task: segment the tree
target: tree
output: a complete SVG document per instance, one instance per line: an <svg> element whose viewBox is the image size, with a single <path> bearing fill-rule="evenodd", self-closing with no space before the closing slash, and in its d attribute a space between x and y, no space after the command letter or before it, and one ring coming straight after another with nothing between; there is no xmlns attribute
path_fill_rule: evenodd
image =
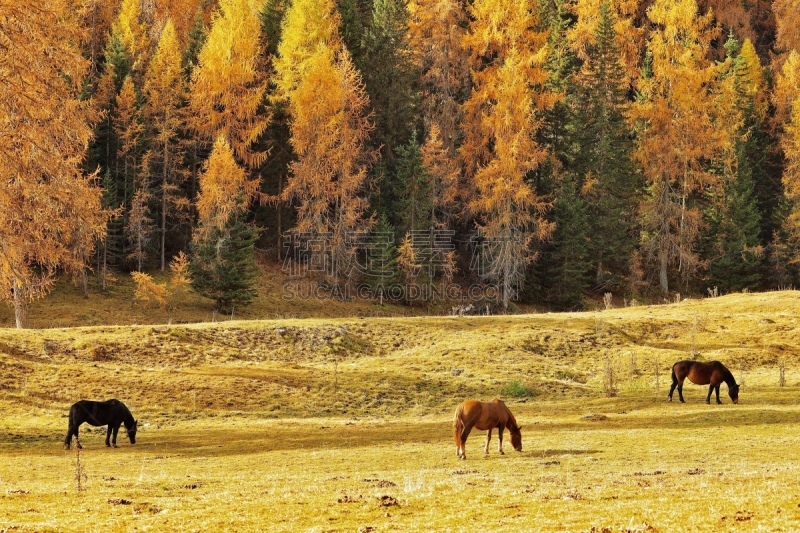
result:
<svg viewBox="0 0 800 533"><path fill-rule="evenodd" d="M600 6L592 41L579 49L585 60L577 74L575 93L568 98L574 113L569 136L576 141L572 150L570 165L580 180L574 190L585 198L588 220L587 235L591 236L588 245L588 258L593 266L595 289L602 292L620 288L629 273L629 263L638 240L636 207L640 192L637 173L633 163L633 146L631 131L626 120L629 104L626 96L628 81L618 50L617 19L609 2L605 1Z"/></svg>
<svg viewBox="0 0 800 533"><path fill-rule="evenodd" d="M207 141L214 141L220 134L226 138L238 160L250 169L258 168L267 157L266 152L253 151L252 146L266 128L270 119L264 108L267 79L265 67L262 60L261 28L259 14L260 4L255 0L220 0L218 11L213 16L210 30L198 58L198 64L192 76L190 108L192 129Z"/></svg>
<svg viewBox="0 0 800 533"><path fill-rule="evenodd" d="M464 3L458 0L409 0L408 7L409 42L417 68L421 74L422 109L425 125L429 133L434 125L438 128L438 134L451 159L455 157L460 138L461 105L466 97L469 86L469 51L464 47L467 28L467 15Z"/></svg>
<svg viewBox="0 0 800 533"><path fill-rule="evenodd" d="M379 151L384 172L380 176L380 209L391 216L397 212L396 203L399 199L393 193L403 186L402 182L396 183L399 170L395 167L400 163L397 159L403 145L409 142L414 131L418 106L418 93L415 86L417 76L409 45L406 0L374 0L371 20L363 37L363 53L354 62L362 77L373 113L374 128L369 140L370 145Z"/></svg>
<svg viewBox="0 0 800 533"><path fill-rule="evenodd" d="M763 82L757 57L753 65L754 48L748 39L742 47L731 32L725 44L727 55L725 62L719 65L719 96L717 100L717 128L728 132L728 156L715 162L715 170L721 176L718 185L709 188L710 202L704 213L709 227L706 237L706 257L709 262L710 284L726 292L759 288L761 279L761 265L764 249L760 242L760 226L761 220L754 188L754 165L760 154L756 153L759 121L763 99L758 85Z"/></svg>
<svg viewBox="0 0 800 533"><path fill-rule="evenodd" d="M699 17L695 0L656 0L646 13L655 26L648 41L648 51L652 60L652 75L639 81L640 95L632 110L632 117L638 122L639 136L635 158L641 167L649 185L649 195L643 206L643 225L649 236L645 244L649 253L655 256L660 288L665 293L669 291L669 267L676 267L686 284L702 264L694 249L701 230L701 212L695 196L716 181L716 175L709 171L706 162L728 147L726 133L717 129L712 118L714 106L714 69L706 59L706 53L716 32L711 23L711 13Z"/></svg>
<svg viewBox="0 0 800 533"><path fill-rule="evenodd" d="M369 230L372 221L364 217L368 202L364 196L368 165L374 160L374 154L365 147L372 126L366 116L368 102L359 73L355 69L338 33L340 21L331 0L296 0L287 12L277 56L275 60L277 96L286 103L290 118L291 144L298 159L290 165L290 176L282 198L297 202L297 224L294 230L298 235L326 239L325 257L318 258L328 265L328 273L336 280L348 277L356 250L354 237Z"/></svg>
<svg viewBox="0 0 800 533"><path fill-rule="evenodd" d="M538 127L537 113L553 104L553 94L541 88L547 76L541 66L545 59L545 34L532 31L535 22L530 1L478 0L469 8L472 19L469 33L465 38L465 45L471 54L474 89L464 105L464 123L465 141L459 152L475 195L468 203L484 242L484 268L481 273L484 278L497 284L502 305L505 310L524 282L525 267L533 258L530 247L532 241L546 239L552 226L543 219L548 204L536 194L525 180L527 174L536 169L546 156L545 151L532 139Z"/></svg>
<svg viewBox="0 0 800 533"><path fill-rule="evenodd" d="M237 305L242 306L248 304L257 293L252 285L257 271L253 256L257 232L250 226L246 224L247 206L258 190L258 180L248 180L245 170L237 164L233 151L224 135L219 135L200 178L200 191L197 202L199 220L192 242L192 259L190 269L193 289L202 295L215 300L215 310L230 311Z"/></svg>
<svg viewBox="0 0 800 533"><path fill-rule="evenodd" d="M89 101L79 100L88 66L78 45L85 40L85 34L75 17L72 3L67 0L56 0L46 3L23 0L0 0L0 70L3 80L0 86L0 199L0 298L14 302L16 324L19 329L27 326L26 302L49 293L58 271L80 274L85 266L86 253L105 232L106 214L100 205L101 189L95 184L96 176L85 174L82 164L97 116L93 114Z"/></svg>
<svg viewBox="0 0 800 533"><path fill-rule="evenodd" d="M184 213L189 209L189 200L181 195L180 185L185 176L181 164L183 156L181 144L175 139L185 124L181 106L185 95L182 75L181 54L174 26L169 19L161 34L158 45L147 71L144 84L144 94L146 101L144 112L151 129L150 136L152 147L148 156L150 175L160 181L159 201L160 221L160 270L164 270L166 266L166 250L168 214L172 215Z"/></svg>

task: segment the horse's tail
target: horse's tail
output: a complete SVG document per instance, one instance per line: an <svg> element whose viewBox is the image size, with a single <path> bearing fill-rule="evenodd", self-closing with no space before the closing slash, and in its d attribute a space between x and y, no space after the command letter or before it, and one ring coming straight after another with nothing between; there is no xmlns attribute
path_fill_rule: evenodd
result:
<svg viewBox="0 0 800 533"><path fill-rule="evenodd" d="M461 445L461 434L463 433L464 427L463 417L464 413L464 405L462 404L456 409L453 424L453 429L455 444L459 449Z"/></svg>
<svg viewBox="0 0 800 533"><path fill-rule="evenodd" d="M672 383L677 385L678 381L675 371L675 366L679 363L675 363L672 367L671 372Z"/></svg>

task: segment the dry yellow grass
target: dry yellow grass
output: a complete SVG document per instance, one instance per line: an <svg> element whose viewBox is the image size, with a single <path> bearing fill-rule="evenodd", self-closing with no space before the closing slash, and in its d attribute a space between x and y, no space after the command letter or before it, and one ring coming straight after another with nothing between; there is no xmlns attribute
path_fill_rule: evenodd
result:
<svg viewBox="0 0 800 533"><path fill-rule="evenodd" d="M800 531L800 421L798 349L800 294L789 292L736 295L664 306L617 309L594 313L448 318L355 318L235 322L173 326L99 327L0 332L0 531L474 531L487 528L502 531ZM483 457L483 432L473 433L467 445L467 461L457 461L451 433L452 410L465 397L489 398L502 393L523 427L524 452L498 456L494 438L488 457ZM105 449L103 432L83 430L82 489L77 488L76 452L61 449L69 404L79 398L111 398L123 399L143 424L134 447L120 434L118 449ZM702 358L723 360L742 385L740 405L732 406L722 385L724 405L705 405L706 387L685 385L686 404L665 402L671 364L693 352ZM614 369L618 395L609 399L602 391L606 367ZM785 362L787 387L778 387L778 362Z"/></svg>

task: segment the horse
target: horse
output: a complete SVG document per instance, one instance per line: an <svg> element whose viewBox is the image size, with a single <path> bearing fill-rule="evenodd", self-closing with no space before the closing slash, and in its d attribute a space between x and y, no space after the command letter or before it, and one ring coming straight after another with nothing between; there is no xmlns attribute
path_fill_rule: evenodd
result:
<svg viewBox="0 0 800 533"><path fill-rule="evenodd" d="M730 371L720 361L702 362L686 360L676 362L672 368L672 384L668 397L668 401L672 401L673 392L677 388L681 403L685 402L682 394L683 382L688 377L691 382L698 385L710 385L706 402L710 405L711 393L716 391L716 404L721 404L720 397L720 384L724 381L728 387L728 393L734 404L738 404L738 397L739 387Z"/></svg>
<svg viewBox="0 0 800 533"><path fill-rule="evenodd" d="M466 400L456 408L453 425L454 437L457 449L457 457L466 460L465 447L466 441L473 427L479 430L488 430L484 452L488 454L492 432L494 428L498 428L498 450L500 454L504 454L503 447L503 431L508 427L512 445L517 452L522 451L521 430L509 408L497 397L488 402L473 400Z"/></svg>
<svg viewBox="0 0 800 533"><path fill-rule="evenodd" d="M124 424L131 444L135 444L138 421L134 419L129 409L120 401L116 399L112 399L103 402L80 400L72 405L69 412L69 424L64 443L65 450L70 448L72 435L76 436L77 448L82 448L78 433L80 425L85 422L93 426L100 426L107 425L106 446L117 447L116 440L120 425Z"/></svg>

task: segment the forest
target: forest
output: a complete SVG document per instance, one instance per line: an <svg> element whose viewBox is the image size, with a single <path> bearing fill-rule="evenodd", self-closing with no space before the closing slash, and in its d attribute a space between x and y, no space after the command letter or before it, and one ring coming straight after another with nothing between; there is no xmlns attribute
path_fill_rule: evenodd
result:
<svg viewBox="0 0 800 533"><path fill-rule="evenodd" d="M488 287L498 309L509 310L517 300L554 310L582 308L588 298L607 296L656 300L686 294L771 290L796 286L800 275L800 4L795 0L187 0L0 0L0 225L0 292L14 304L18 327L25 325L25 303L47 294L58 276L99 277L104 287L122 273L154 287L150 273L172 269L222 310L253 298L252 278L274 269L309 277L325 287L365 287L382 301L397 286L404 304L442 296L442 292L407 290L427 286Z"/></svg>

